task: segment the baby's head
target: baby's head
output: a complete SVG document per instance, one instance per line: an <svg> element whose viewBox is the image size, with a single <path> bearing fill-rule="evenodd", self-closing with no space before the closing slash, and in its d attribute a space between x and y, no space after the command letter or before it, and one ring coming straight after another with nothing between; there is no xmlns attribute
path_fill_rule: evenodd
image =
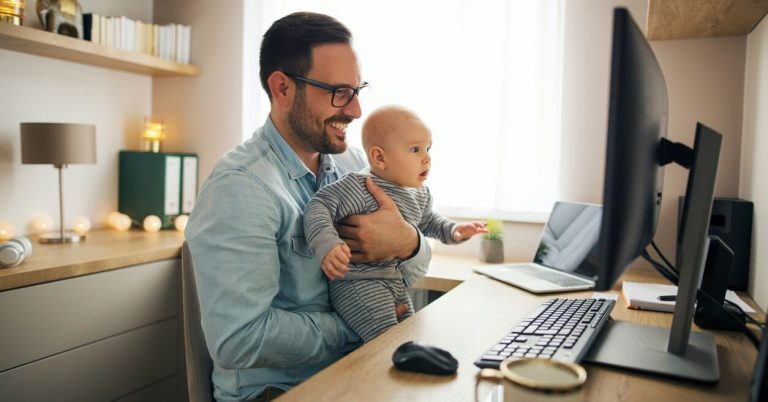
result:
<svg viewBox="0 0 768 402"><path fill-rule="evenodd" d="M421 120L411 111L399 106L384 106L371 113L366 120L362 128L362 135L363 145L373 174L402 187L420 187L427 178L430 167L431 158L429 154L432 144L431 132Z"/></svg>

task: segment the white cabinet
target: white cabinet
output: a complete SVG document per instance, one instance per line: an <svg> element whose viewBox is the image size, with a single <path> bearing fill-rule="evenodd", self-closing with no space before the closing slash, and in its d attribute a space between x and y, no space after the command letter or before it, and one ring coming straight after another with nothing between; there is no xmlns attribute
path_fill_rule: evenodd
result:
<svg viewBox="0 0 768 402"><path fill-rule="evenodd" d="M181 327L179 311L179 287L180 259L169 259L48 283L0 292L0 401L30 401L53 400L61 401L152 400L172 401L178 399L183 385Z"/></svg>

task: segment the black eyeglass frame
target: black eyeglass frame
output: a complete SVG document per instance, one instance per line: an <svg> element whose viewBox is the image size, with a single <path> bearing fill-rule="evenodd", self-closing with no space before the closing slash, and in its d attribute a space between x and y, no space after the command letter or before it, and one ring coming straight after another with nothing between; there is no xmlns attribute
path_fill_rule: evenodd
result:
<svg viewBox="0 0 768 402"><path fill-rule="evenodd" d="M310 79L305 77L290 73L284 73L289 77L293 79L313 86L331 92L332 96L331 101L331 106L338 108L343 108L350 104L355 96L359 96L359 92L369 86L369 82L364 82L358 87L354 87L347 85L339 85L335 86L322 82ZM341 90L353 90L352 94L344 104L340 105L336 105L337 93Z"/></svg>

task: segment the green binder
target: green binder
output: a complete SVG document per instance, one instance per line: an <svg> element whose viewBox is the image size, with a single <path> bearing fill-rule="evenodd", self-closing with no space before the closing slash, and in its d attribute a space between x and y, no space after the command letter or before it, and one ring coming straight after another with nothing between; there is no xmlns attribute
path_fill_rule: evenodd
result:
<svg viewBox="0 0 768 402"><path fill-rule="evenodd" d="M194 206L197 190L197 155L190 153L160 153L129 151L119 151L119 171L118 210L131 217L135 226L141 226L145 217L149 215L156 215L161 219L163 228L172 227L174 218L181 214L189 214Z"/></svg>

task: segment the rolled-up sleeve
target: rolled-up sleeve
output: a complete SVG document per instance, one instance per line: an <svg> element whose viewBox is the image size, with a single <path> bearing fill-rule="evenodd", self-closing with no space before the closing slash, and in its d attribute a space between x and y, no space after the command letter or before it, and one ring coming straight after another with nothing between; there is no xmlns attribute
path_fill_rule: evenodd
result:
<svg viewBox="0 0 768 402"><path fill-rule="evenodd" d="M424 277L429 267L429 263L431 259L431 249L426 237L417 229L417 233L419 237L419 250L415 255L408 259L403 261L397 266L402 275L406 286L410 287L417 281Z"/></svg>

